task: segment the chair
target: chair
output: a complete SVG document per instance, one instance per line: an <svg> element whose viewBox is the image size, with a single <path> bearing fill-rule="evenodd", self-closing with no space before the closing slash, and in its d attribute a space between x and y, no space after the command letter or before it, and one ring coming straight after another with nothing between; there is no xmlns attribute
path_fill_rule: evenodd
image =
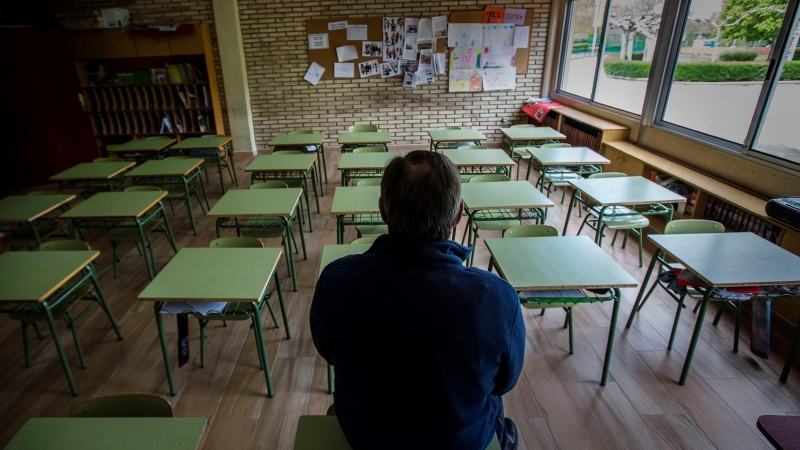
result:
<svg viewBox="0 0 800 450"><path fill-rule="evenodd" d="M201 202L197 188L197 178L195 178L193 183L189 188L189 194L188 198L182 184L171 184L163 186L159 186L159 189L167 192L166 198L170 206L173 217L175 214L174 205L172 199L180 199L186 202L190 202L192 197L197 197L199 206L205 215L206 211L202 201ZM184 159L199 159L191 156L181 155L179 156L172 156L165 158L165 160ZM128 191L128 187L123 191Z"/></svg>
<svg viewBox="0 0 800 450"><path fill-rule="evenodd" d="M367 146L363 147L357 147L353 149L353 153L377 153L386 152L387 150L382 146Z"/></svg>
<svg viewBox="0 0 800 450"><path fill-rule="evenodd" d="M321 158L322 175L324 175L325 183L329 182L328 181L327 174L327 170L325 157L325 153L323 147L311 146L305 146L301 147L284 147L287 149L296 150L300 150L306 152L318 152ZM289 135L302 134L313 134L312 130L304 129L306 130L298 130L292 131L288 133ZM318 169L319 172L319 166Z"/></svg>
<svg viewBox="0 0 800 450"><path fill-rule="evenodd" d="M281 178L275 178L272 180L284 183L290 188L300 188L304 190L304 195L306 187L304 184L302 179L297 179L291 178L287 179ZM297 155L307 153L300 150L280 150L278 151L273 151L272 156L290 155ZM305 222L303 220L304 214L302 200L305 199L305 195L301 196L299 219L300 217L301 224ZM316 190L316 186L313 171L312 169L312 175L311 184L314 189L315 196L317 195ZM311 206L307 203L306 207L310 210ZM319 205L317 199L318 212L319 214Z"/></svg>
<svg viewBox="0 0 800 450"><path fill-rule="evenodd" d="M118 323L111 312L99 287L93 279L87 279L79 283L72 281L68 282L58 290L50 295L49 300L55 300L66 291L71 291L68 298L64 299L50 311L54 319L61 317L71 331L80 363L81 368L86 368L85 360L76 328L76 324L95 304L99 304L106 313L119 339L123 339ZM30 361L29 346L27 336L27 326L32 325L38 337L42 339L41 331L35 322L48 322L46 312L38 305L25 304L8 311L10 320L16 320L21 322L25 367L30 368ZM85 251L90 250L89 244L83 241L69 240L59 240L42 243L38 251ZM93 302L75 317L67 310L79 300L91 300ZM94 274L94 267L92 263L86 268Z"/></svg>
<svg viewBox="0 0 800 450"><path fill-rule="evenodd" d="M123 161L121 158L117 157L103 157L99 158L96 158L91 162L96 163L119 162Z"/></svg>
<svg viewBox="0 0 800 450"><path fill-rule="evenodd" d="M468 183L471 177L481 173L482 168L478 167L466 167L458 169L460 172L464 171L467 173L460 173L460 178L462 183ZM460 150L484 150L489 149L483 145L464 145L453 149Z"/></svg>
<svg viewBox="0 0 800 450"><path fill-rule="evenodd" d="M516 148L519 147L524 147L533 145L533 141L518 141L512 145L512 142L503 134L502 147L503 149L508 148L511 152L511 158L516 163L517 169L516 179L519 180L519 170L522 160L527 160L530 164L531 156L524 148ZM535 125L529 124L519 124L513 125L509 128L535 128Z"/></svg>
<svg viewBox="0 0 800 450"><path fill-rule="evenodd" d="M377 132L379 128L375 125L369 124L355 124L348 127L348 132Z"/></svg>
<svg viewBox="0 0 800 450"><path fill-rule="evenodd" d="M77 418L106 418L129 417L174 417L174 413L170 402L161 396L149 394L123 394L96 398L80 404L70 412L70 417Z"/></svg>
<svg viewBox="0 0 800 450"><path fill-rule="evenodd" d="M438 150L458 148L461 145L471 145L475 142L440 142L438 145ZM445 126L435 128L435 131L460 130L463 128L459 126ZM435 149L432 141L431 140L430 149L432 151Z"/></svg>
<svg viewBox="0 0 800 450"><path fill-rule="evenodd" d="M264 238L275 238L280 237L284 250L289 276L296 277L290 254L292 243L296 254L298 250L291 226L287 226L282 218L272 217L267 218L251 218L246 220L245 225L240 231L241 236L255 238L259 239ZM288 188L287 183L280 181L268 181L251 184L250 189L281 189Z"/></svg>
<svg viewBox="0 0 800 450"><path fill-rule="evenodd" d="M205 340L207 336L207 326L212 319L225 322L232 321L251 320L251 327L256 338L260 364L260 368L265 371L268 394L271 398L274 394L268 360L262 359L262 351L265 356L266 351L261 330L261 323L257 320L265 305L269 311L276 328L280 326L269 300L270 296L270 286L274 277L271 277L262 297L257 304L250 303L230 302L223 307L221 312L215 312L204 315L198 313L194 314L200 325L201 367L205 368ZM229 237L215 239L209 243L209 248L263 248L262 242L252 237ZM289 337L288 326L288 319L283 298L279 294L279 301L283 317L287 327L287 338Z"/></svg>
<svg viewBox="0 0 800 450"><path fill-rule="evenodd" d="M379 235L388 233L388 226L384 224L379 215L375 214L360 214L355 217L355 223L366 223L363 225L356 225L357 237L361 238L363 234L375 234ZM356 182L356 186L380 186L382 179L381 177L377 177L373 178L369 178L361 179Z"/></svg>
<svg viewBox="0 0 800 450"><path fill-rule="evenodd" d="M368 236L370 237L365 237L356 239L352 241L351 241L350 245L371 245L377 238L377 236Z"/></svg>
<svg viewBox="0 0 800 450"><path fill-rule="evenodd" d="M503 238L535 237L554 236L558 236L559 234L558 230L552 226L541 224L536 224L532 225L522 225L510 228L504 231ZM487 271L491 272L495 264L493 256L490 259Z"/></svg>
<svg viewBox="0 0 800 450"><path fill-rule="evenodd" d="M478 234L478 230L505 230L520 225L519 215L509 210L480 210L473 213L473 231L477 240ZM482 175L474 175L469 178L468 183L493 182L503 182L510 181L508 176L501 174L484 174ZM469 223L463 232L461 243L463 244L469 228ZM464 212L469 215L471 214L468 210Z"/></svg>
<svg viewBox="0 0 800 450"><path fill-rule="evenodd" d="M629 232L632 231L637 235L639 246L639 266L642 267L642 237L643 229L649 225L649 220L643 215L636 213L635 209L631 209L623 206L613 206L605 209L602 224L599 225L602 228L597 233L602 234L605 227L615 231L614 237L611 245L614 246L619 230L625 230L625 235L623 240L622 249L626 247ZM595 206L587 207L588 213L581 225L578 231L578 235L586 224L595 230L598 225L596 224L600 214L601 208ZM613 173L599 173L590 175L589 179L603 178L624 177L626 174L611 172ZM580 203L586 203L581 198ZM594 221L595 225L590 224Z"/></svg>
<svg viewBox="0 0 800 450"><path fill-rule="evenodd" d="M685 308L684 301L686 295L702 295L695 287L703 288L703 284L689 283L679 283L676 279L680 271L684 270L684 266L678 263L666 261L662 251L656 251L653 256L652 264L659 263L660 267L655 281L629 319L628 326L632 323L633 315L641 310L657 286L659 286L666 291L668 295L676 301L678 305L667 349L672 349L682 309ZM724 233L724 227L721 223L713 221L696 219L688 219L684 220L675 220L668 223L663 234L687 234ZM713 322L715 326L721 317L724 304L729 303L736 309L735 332L735 352L738 342L740 318L740 306L728 300L711 297L710 300L723 301ZM671 280L676 280L676 284L681 285L686 288L686 292L681 292L671 285ZM672 276L664 275L671 272ZM701 305L700 300L696 306Z"/></svg>
<svg viewBox="0 0 800 450"><path fill-rule="evenodd" d="M12 251L26 246L29 251L33 250L33 246L40 246L42 240L52 236L59 231L63 231L64 237L69 238L70 234L64 223L55 218L39 218L36 222L36 232L34 232L32 224L26 223L19 223L19 227L11 229L9 234L3 239L3 243L8 244ZM26 194L26 196L37 196L62 195L57 191L33 191ZM69 205L65 202L61 207L62 212L69 209Z"/></svg>
<svg viewBox="0 0 800 450"><path fill-rule="evenodd" d="M123 226L113 227L108 230L107 236L111 242L113 257L113 275L116 279L118 274L117 264L120 260L118 253L118 244L125 241L133 241L141 255L144 256L144 252L149 250L150 256L152 263L152 273L157 273L156 264L152 247L155 242L165 234L173 249L175 254L177 254L177 249L169 231L165 226L163 220L158 217L152 217L150 220L142 224L142 231L145 241L144 243L133 221L127 221L123 222ZM126 187L123 192L161 191L160 187L145 185ZM149 238L152 232L162 233L154 239ZM145 262L147 263L147 259L145 256Z"/></svg>
<svg viewBox="0 0 800 450"><path fill-rule="evenodd" d="M569 180L574 180L580 178L580 174L573 172L574 168L564 167L550 167L543 179L538 180L536 184L541 184L542 188L547 190L548 199L552 190L557 190L558 187L563 187L561 203L564 202L567 186L569 186ZM565 148L572 146L566 143L549 143L538 146L540 148ZM534 164L531 158L525 180L529 180L531 166Z"/></svg>

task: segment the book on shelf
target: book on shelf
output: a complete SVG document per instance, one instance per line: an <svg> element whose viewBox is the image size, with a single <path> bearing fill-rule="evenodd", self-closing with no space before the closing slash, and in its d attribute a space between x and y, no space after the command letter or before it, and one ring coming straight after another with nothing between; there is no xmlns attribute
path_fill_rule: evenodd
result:
<svg viewBox="0 0 800 450"><path fill-rule="evenodd" d="M178 92L178 95L185 108L189 108L190 106L190 104L188 100L187 101L187 96L182 92Z"/></svg>
<svg viewBox="0 0 800 450"><path fill-rule="evenodd" d="M209 107L211 107L211 103L210 94L208 86L203 85L202 88L203 95L204 101L204 106Z"/></svg>
<svg viewBox="0 0 800 450"><path fill-rule="evenodd" d="M184 82L181 70L180 65L176 64L172 64L166 63L165 65L169 77L169 81L174 84L181 84Z"/></svg>
<svg viewBox="0 0 800 450"><path fill-rule="evenodd" d="M157 84L159 85L164 84L168 84L168 75L166 69L156 68L152 68L154 69L150 69L150 72L153 84Z"/></svg>

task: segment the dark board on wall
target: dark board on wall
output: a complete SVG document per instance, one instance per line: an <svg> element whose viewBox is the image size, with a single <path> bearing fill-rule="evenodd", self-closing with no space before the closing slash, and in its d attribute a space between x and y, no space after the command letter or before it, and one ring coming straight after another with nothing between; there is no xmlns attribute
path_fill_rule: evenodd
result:
<svg viewBox="0 0 800 450"><path fill-rule="evenodd" d="M484 10L472 10L470 11L451 11L449 21L451 23L483 23ZM529 73L528 72L530 49L530 45L527 47L517 49L515 61L516 65L516 71L517 75ZM526 10L524 26L532 27L533 13L531 10ZM530 42L530 34L528 37Z"/></svg>
<svg viewBox="0 0 800 450"><path fill-rule="evenodd" d="M383 41L383 18L392 16L381 16L377 17L357 18L348 18L344 17L325 19L306 20L306 34L328 33L329 49L309 50L309 66L313 61L325 68L322 79L334 79L334 63L339 62L335 48L347 45L354 45L359 55L358 59L345 62L355 64L355 78L361 78L358 74L358 63L377 59L380 63L384 62L382 56L361 56L361 41L347 41L347 29L328 31L328 23L345 21L349 24L356 25L367 25L367 36L369 41ZM437 42L436 52L444 52L446 45L446 38L439 38Z"/></svg>

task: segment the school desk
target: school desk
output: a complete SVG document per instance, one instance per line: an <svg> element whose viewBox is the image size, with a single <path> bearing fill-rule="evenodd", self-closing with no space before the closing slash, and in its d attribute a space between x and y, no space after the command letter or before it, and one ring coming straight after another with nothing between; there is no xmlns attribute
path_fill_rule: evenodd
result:
<svg viewBox="0 0 800 450"><path fill-rule="evenodd" d="M200 137L194 137L185 139L169 147L170 152L195 156L205 157L216 163L218 170L222 192L224 194L226 190L223 178L222 163L224 158L227 156L229 161L226 165L229 175L236 186L239 186L233 159L232 137L219 135L205 135Z"/></svg>

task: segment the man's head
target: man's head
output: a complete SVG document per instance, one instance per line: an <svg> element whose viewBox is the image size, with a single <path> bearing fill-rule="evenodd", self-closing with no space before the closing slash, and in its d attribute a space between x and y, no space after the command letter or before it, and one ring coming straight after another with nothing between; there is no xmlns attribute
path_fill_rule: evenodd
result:
<svg viewBox="0 0 800 450"><path fill-rule="evenodd" d="M396 237L427 240L447 239L459 220L462 212L460 176L457 169L450 160L441 154L429 151L413 151L404 156L393 159L385 169L381 185L380 209L383 220L387 223L390 235Z"/></svg>

